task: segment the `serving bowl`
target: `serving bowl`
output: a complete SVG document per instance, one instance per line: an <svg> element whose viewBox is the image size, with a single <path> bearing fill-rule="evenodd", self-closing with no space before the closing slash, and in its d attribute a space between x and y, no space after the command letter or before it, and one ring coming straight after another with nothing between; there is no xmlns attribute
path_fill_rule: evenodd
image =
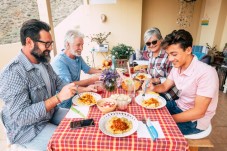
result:
<svg viewBox="0 0 227 151"><path fill-rule="evenodd" d="M104 114L111 112L115 110L117 106L117 104L116 100L109 98L103 98L97 101L97 106L100 111Z"/></svg>

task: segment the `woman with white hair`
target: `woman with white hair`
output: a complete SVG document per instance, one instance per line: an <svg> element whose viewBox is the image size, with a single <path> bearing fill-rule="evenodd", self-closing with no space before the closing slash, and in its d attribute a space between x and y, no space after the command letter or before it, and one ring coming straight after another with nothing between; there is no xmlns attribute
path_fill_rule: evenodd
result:
<svg viewBox="0 0 227 151"><path fill-rule="evenodd" d="M172 65L170 61L169 63L168 56L168 55L165 50L161 48L161 43L163 39L161 33L159 29L155 27L148 29L144 34L144 41L146 45L147 49L147 50L149 53L149 62L147 70L148 74L150 74L152 78L148 80L151 80L153 84L158 84L163 83L170 72L172 68ZM167 101L174 100L178 97L177 94L178 90L174 87L173 88L168 91L168 92L161 94L160 95L164 97Z"/></svg>

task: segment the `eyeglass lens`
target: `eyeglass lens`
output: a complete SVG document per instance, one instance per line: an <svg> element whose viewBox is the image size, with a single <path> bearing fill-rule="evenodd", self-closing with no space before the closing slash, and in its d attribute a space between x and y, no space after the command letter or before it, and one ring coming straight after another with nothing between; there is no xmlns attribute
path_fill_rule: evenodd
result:
<svg viewBox="0 0 227 151"><path fill-rule="evenodd" d="M149 46L152 44L153 45L157 44L157 41L159 40L155 40L151 42L147 42L146 45Z"/></svg>
<svg viewBox="0 0 227 151"><path fill-rule="evenodd" d="M41 43L45 44L45 48L49 48L53 43L54 41L49 42L45 42L40 40L37 40L37 42L41 42Z"/></svg>

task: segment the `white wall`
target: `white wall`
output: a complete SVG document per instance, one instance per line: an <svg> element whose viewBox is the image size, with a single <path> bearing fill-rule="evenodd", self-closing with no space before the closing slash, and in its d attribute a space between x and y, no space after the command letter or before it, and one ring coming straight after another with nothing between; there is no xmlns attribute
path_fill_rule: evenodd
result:
<svg viewBox="0 0 227 151"><path fill-rule="evenodd" d="M0 70L7 64L8 64L11 59L12 59L20 52L21 48L21 43L19 42L20 43L15 43L3 45L0 45Z"/></svg>

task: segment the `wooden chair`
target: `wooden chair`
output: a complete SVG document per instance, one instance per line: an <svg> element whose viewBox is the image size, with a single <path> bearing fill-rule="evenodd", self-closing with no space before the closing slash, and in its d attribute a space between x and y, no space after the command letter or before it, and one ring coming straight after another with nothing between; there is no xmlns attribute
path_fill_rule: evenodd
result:
<svg viewBox="0 0 227 151"><path fill-rule="evenodd" d="M198 151L199 148L204 147L214 147L214 146L210 140L208 139L210 138L205 138L211 133L212 129L212 125L210 124L208 128L204 131L196 134L186 135L183 136L187 139L189 146L190 151Z"/></svg>

